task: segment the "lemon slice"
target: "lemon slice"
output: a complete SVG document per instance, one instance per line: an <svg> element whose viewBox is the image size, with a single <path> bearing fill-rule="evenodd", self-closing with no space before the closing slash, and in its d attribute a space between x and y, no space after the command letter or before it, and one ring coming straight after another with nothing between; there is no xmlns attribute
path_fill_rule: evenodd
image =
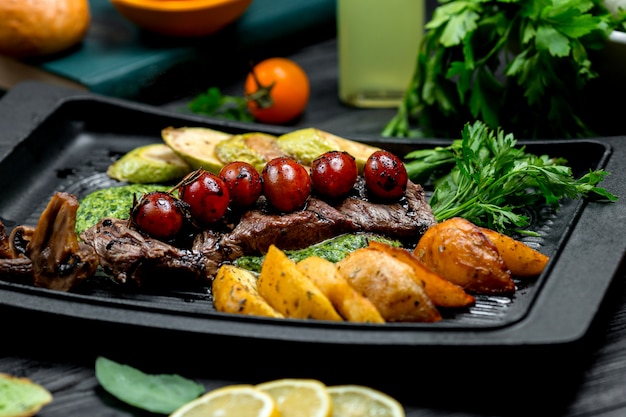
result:
<svg viewBox="0 0 626 417"><path fill-rule="evenodd" d="M291 379L287 378L262 383L257 385L256 387L272 396L276 402L280 411L282 417L332 417L332 402L324 384L320 381L312 379Z"/></svg>
<svg viewBox="0 0 626 417"><path fill-rule="evenodd" d="M280 413L276 403L270 395L258 389L251 385L232 385L216 389L209 392L182 406L169 416L172 417L280 417Z"/></svg>
<svg viewBox="0 0 626 417"><path fill-rule="evenodd" d="M405 412L403 407L398 401L386 394L369 387L353 385L328 386L327 390L332 399L333 405L333 410L332 417L405 417Z"/></svg>

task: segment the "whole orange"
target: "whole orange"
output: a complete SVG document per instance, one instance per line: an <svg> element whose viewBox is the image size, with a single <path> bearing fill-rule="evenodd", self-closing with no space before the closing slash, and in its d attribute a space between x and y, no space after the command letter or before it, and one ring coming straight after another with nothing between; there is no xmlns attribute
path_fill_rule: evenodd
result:
<svg viewBox="0 0 626 417"><path fill-rule="evenodd" d="M90 13L88 0L0 0L0 15L2 19L0 26L0 54L20 58L49 55L63 51L81 41L87 32L90 22Z"/></svg>

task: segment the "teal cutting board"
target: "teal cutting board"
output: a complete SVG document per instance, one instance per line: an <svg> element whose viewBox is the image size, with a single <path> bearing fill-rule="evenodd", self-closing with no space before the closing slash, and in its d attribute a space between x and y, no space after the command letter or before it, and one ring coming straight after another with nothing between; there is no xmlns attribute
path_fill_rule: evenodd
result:
<svg viewBox="0 0 626 417"><path fill-rule="evenodd" d="M179 39L150 34L140 29L120 15L108 0L89 0L92 18L90 28L84 40L69 52L48 59L29 62L43 70L68 79L82 85L92 92L118 97L148 101L157 85L160 98L165 98L169 89L172 96L177 91L181 92L189 83L189 76L196 76L197 72L187 70L193 66L197 68L223 65L234 57L252 56L253 52L273 44L288 43L292 44L318 31L327 31L335 25L335 0L254 0L244 14L235 22L217 34L202 38L190 39ZM216 80L202 80L208 86Z"/></svg>

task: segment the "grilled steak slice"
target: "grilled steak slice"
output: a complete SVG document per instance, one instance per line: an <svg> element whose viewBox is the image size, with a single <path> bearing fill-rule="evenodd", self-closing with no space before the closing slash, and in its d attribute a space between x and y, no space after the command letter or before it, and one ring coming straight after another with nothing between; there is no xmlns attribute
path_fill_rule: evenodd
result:
<svg viewBox="0 0 626 417"><path fill-rule="evenodd" d="M223 232L208 230L203 231L197 235L192 246L193 250L200 252L217 264L232 261L244 255L264 254L272 243L284 250L296 249L305 247L346 232L356 231L355 225L348 219L331 206L321 200L310 198L304 210L283 214L268 213L262 209L250 210L243 214L231 231Z"/></svg>
<svg viewBox="0 0 626 417"><path fill-rule="evenodd" d="M120 283L133 282L139 286L161 282L172 286L171 277L181 280L183 275L197 282L209 283L222 263L231 262L244 255L257 255L266 253L270 245L274 244L283 250L300 249L344 233L368 232L382 234L390 238L407 239L416 242L427 228L435 224L433 213L425 198L424 191L421 186L409 182L405 198L392 204L367 200L362 180L355 188L355 194L334 206L318 198L310 197L304 210L279 215L273 212L261 201L256 209L246 212L223 229L203 231L196 236L190 249L183 249L146 236L128 226L128 220L104 219L81 235L82 239L94 248L100 259L100 265Z"/></svg>
<svg viewBox="0 0 626 417"><path fill-rule="evenodd" d="M86 279L94 275L98 265L98 260L94 250L89 246L79 241L75 229L77 212L79 204L77 198L72 194L56 192L41 215L35 230L26 246L25 255L32 261L35 286L64 291L68 291L74 288Z"/></svg>
<svg viewBox="0 0 626 417"><path fill-rule="evenodd" d="M181 249L161 241L147 237L134 229L128 228L128 220L110 219L104 219L82 233L81 238L95 249L102 267L119 283L147 287L158 287L164 284L170 288L182 288L194 283L203 285L209 283L217 269L217 265L213 263L200 253L187 249Z"/></svg>
<svg viewBox="0 0 626 417"><path fill-rule="evenodd" d="M436 223L432 210L426 199L424 190L422 186L409 181L405 195L399 202L390 204L383 204L370 201L366 198L363 181L356 185L361 195L357 197L348 197L336 206L337 210L355 224L359 230L369 232L403 240L408 240L415 243L424 233L430 227Z"/></svg>
<svg viewBox="0 0 626 417"><path fill-rule="evenodd" d="M420 185L409 183L405 197L399 202L391 204L367 200L363 184L362 180L355 188L356 195L350 196L335 206L313 197L310 198L304 210L285 214L273 214L260 209L248 211L231 231L220 234L214 231L204 231L197 236L193 246L194 250L201 252L218 263L234 260L240 256L264 254L272 243L283 250L300 249L344 233L367 232L381 234L391 238L409 241L415 243L428 228L436 223L432 210L426 201L424 190Z"/></svg>
<svg viewBox="0 0 626 417"><path fill-rule="evenodd" d="M222 233L211 231L201 232L196 238L192 248L219 263L232 261L244 255L256 255L265 253L272 244L284 250L298 249L314 244L343 233L358 231L357 226L346 217L324 201L314 198L310 198L305 209L285 214L278 214L259 209L251 210L244 213L231 231Z"/></svg>
<svg viewBox="0 0 626 417"><path fill-rule="evenodd" d="M356 225L330 205L320 199L310 198L304 210L283 214L271 214L258 210L249 211L243 215L232 232L225 234L219 242L222 248L230 248L236 255L265 253L272 243L284 250L297 249L314 244L342 233L358 231Z"/></svg>

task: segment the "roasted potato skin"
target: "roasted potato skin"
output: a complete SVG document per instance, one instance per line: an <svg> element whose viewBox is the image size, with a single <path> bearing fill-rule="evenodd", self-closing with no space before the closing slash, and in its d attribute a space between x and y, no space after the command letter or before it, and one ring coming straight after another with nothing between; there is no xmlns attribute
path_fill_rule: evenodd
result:
<svg viewBox="0 0 626 417"><path fill-rule="evenodd" d="M512 278L512 274L496 247L478 227L468 220L456 216L430 227L421 238L414 250L414 254L431 269L446 279L460 286L466 291L472 294L509 294L515 292L515 284Z"/></svg>
<svg viewBox="0 0 626 417"><path fill-rule="evenodd" d="M370 241L368 246L374 249L382 251L411 266L414 272L413 278L418 284L422 286L427 294L436 306L447 308L462 308L472 305L475 301L475 297L465 292L459 285L452 283L430 269L410 251L404 248L396 247L377 241Z"/></svg>
<svg viewBox="0 0 626 417"><path fill-rule="evenodd" d="M350 283L359 292L372 301L386 322L435 322L441 320L441 315L424 290L412 277L413 271L410 266L386 253L367 247L352 252L337 264L339 271Z"/></svg>
<svg viewBox="0 0 626 417"><path fill-rule="evenodd" d="M385 321L373 303L361 294L355 290L339 271L334 263L317 256L311 256L297 263L297 267L326 295L336 309L346 321L368 323L384 323Z"/></svg>
<svg viewBox="0 0 626 417"><path fill-rule="evenodd" d="M550 259L548 256L511 237L491 229L480 227L480 229L495 246L511 272L513 276L522 277L530 277L540 275L545 268Z"/></svg>
<svg viewBox="0 0 626 417"><path fill-rule="evenodd" d="M330 301L316 285L302 272L297 267L296 263L288 258L286 254L275 246L271 244L265 257L257 283L259 294L275 309L286 317L305 319L314 319L336 321L344 321Z"/></svg>
<svg viewBox="0 0 626 417"><path fill-rule="evenodd" d="M252 272L232 265L225 264L220 267L212 284L212 290L215 307L217 311L228 313L243 314L281 318L285 317L269 305L265 299L258 293L257 286L257 279Z"/></svg>

